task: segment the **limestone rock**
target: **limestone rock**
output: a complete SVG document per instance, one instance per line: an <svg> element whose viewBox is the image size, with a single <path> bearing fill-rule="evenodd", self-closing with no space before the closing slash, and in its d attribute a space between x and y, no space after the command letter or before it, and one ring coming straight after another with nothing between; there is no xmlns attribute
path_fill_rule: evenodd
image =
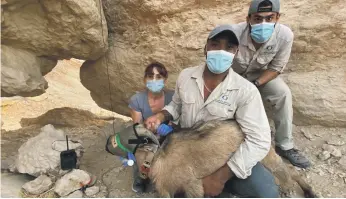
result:
<svg viewBox="0 0 346 199"><path fill-rule="evenodd" d="M322 160L323 161L324 161L330 158L330 153L328 151L324 151L318 155L318 158Z"/></svg>
<svg viewBox="0 0 346 199"><path fill-rule="evenodd" d="M244 0L236 1L210 1L176 0L173 5L171 0L159 0L143 1L139 9L133 1L111 0L105 0L104 4L109 30L109 51L101 58L95 61L86 61L81 68L81 81L84 86L91 91L91 96L98 105L109 110L111 102L115 112L122 114L129 115L127 104L129 99L135 92L144 88L142 80L144 69L148 63L154 60L162 62L169 70L168 88L174 88L177 76L182 69L191 66L195 66L205 61L203 50L209 31L218 24L229 23L236 23L244 21L248 11L248 1ZM289 77L287 81L292 91L294 102L294 123L301 125L318 124L333 126L346 126L346 96L345 73L343 64L346 60L346 14L343 1L336 1L330 2L325 0L305 1L294 0L292 1L281 1L283 15L280 19L281 23L288 25L296 33L290 61L284 73L288 73ZM108 85L107 70L110 78L111 101ZM325 5L329 9L321 10L319 5ZM305 20L295 20L304 16Z"/></svg>
<svg viewBox="0 0 346 199"><path fill-rule="evenodd" d="M340 150L333 146L325 144L323 144L322 148L327 151L331 153L330 154L334 156L335 157L341 157L342 155Z"/></svg>
<svg viewBox="0 0 346 199"><path fill-rule="evenodd" d="M301 132L303 133L304 137L305 137L309 140L312 140L313 139L312 135L308 132L306 130L302 129Z"/></svg>
<svg viewBox="0 0 346 199"><path fill-rule="evenodd" d="M31 138L18 149L18 154L13 165L11 169L13 171L17 171L20 173L26 173L37 177L41 174L45 174L50 173L53 175L59 173L60 167L60 151L53 148L58 146L64 142L66 144L64 131L55 129L52 125L47 125L43 127L42 126L40 134L32 138ZM70 138L69 143L70 149L75 149L78 155L82 149L82 145L74 143Z"/></svg>
<svg viewBox="0 0 346 199"><path fill-rule="evenodd" d="M43 76L51 70L56 64L57 60L37 56L33 53L25 50L19 49L4 45L2 45L1 48L1 88L2 96L11 96L15 95L28 96L32 96L37 95L43 93L48 86L47 82Z"/></svg>
<svg viewBox="0 0 346 199"><path fill-rule="evenodd" d="M344 155L338 162L345 170L346 168L346 156Z"/></svg>
<svg viewBox="0 0 346 199"><path fill-rule="evenodd" d="M102 1L96 0L68 0L64 1L46 0L28 0L26 1L11 1L2 6L3 11L2 15L4 20L1 26L1 38L2 44L9 45L19 48L30 50L38 56L47 56L57 59L61 59L74 57L76 58L93 60L99 58L107 49L107 27L103 12L99 4Z"/></svg>
<svg viewBox="0 0 346 199"><path fill-rule="evenodd" d="M42 175L40 176L34 180L26 183L23 185L23 189L24 189L31 194L35 194L36 195L40 194L46 191L50 188L53 183L51 179L47 176L46 175Z"/></svg>
<svg viewBox="0 0 346 199"><path fill-rule="evenodd" d="M54 189L54 190L59 196L64 197L73 192L81 188L81 185L86 185L90 181L90 177L88 173L82 170L77 169L73 169L71 172L65 175L60 179L56 182Z"/></svg>
<svg viewBox="0 0 346 199"><path fill-rule="evenodd" d="M331 140L327 140L327 143L331 145L340 146L344 145L346 143L344 141L339 138L335 139L337 138L332 138Z"/></svg>
<svg viewBox="0 0 346 199"><path fill-rule="evenodd" d="M107 198L108 193L107 188L106 186L100 186L100 191L93 197L98 198Z"/></svg>
<svg viewBox="0 0 346 199"><path fill-rule="evenodd" d="M96 194L100 191L100 188L97 186L93 186L91 187L90 187L85 190L85 194L90 197Z"/></svg>
<svg viewBox="0 0 346 199"><path fill-rule="evenodd" d="M11 0L1 6L1 27L2 59L1 92L2 96L12 96L16 95L25 96L36 96L41 94L49 87L42 75L49 73L56 64L58 59L68 59L72 57L82 59L95 60L105 53L108 47L108 34L106 22L100 0L68 0L64 1L46 0L27 0L23 1Z"/></svg>
<svg viewBox="0 0 346 199"><path fill-rule="evenodd" d="M338 126L345 127L346 123L346 86L345 82L346 74L344 69L332 69L328 71L298 72L291 72L286 79L292 93L294 113L294 123L298 125L321 125L333 127Z"/></svg>
<svg viewBox="0 0 346 199"><path fill-rule="evenodd" d="M317 175L324 176L325 175L324 171L323 171L320 169L319 169L315 172L319 174Z"/></svg>
<svg viewBox="0 0 346 199"><path fill-rule="evenodd" d="M1 162L1 170L5 171L10 170L12 163L13 165L14 160L13 158L9 158L3 159L2 157ZM3 145L2 141L1 144ZM0 140L3 141L3 140L4 139Z"/></svg>
<svg viewBox="0 0 346 199"><path fill-rule="evenodd" d="M77 190L67 196L65 197L70 198L83 198L83 192L79 190Z"/></svg>

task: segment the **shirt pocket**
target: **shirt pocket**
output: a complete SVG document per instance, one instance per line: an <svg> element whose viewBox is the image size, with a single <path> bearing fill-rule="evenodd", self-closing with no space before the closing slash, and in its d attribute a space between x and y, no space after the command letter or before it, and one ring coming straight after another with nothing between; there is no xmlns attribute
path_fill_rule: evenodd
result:
<svg viewBox="0 0 346 199"><path fill-rule="evenodd" d="M257 65L259 69L263 68L267 66L268 66L269 63L273 60L274 56L275 55L259 55L256 60L257 61Z"/></svg>
<svg viewBox="0 0 346 199"><path fill-rule="evenodd" d="M192 119L194 117L195 107L196 100L194 96L191 92L189 92L185 91L181 92L181 96L182 107L181 112L182 110L182 118L180 119L185 120L190 118Z"/></svg>
<svg viewBox="0 0 346 199"><path fill-rule="evenodd" d="M212 118L209 119L233 119L234 117L234 115L235 109L233 105L227 105L221 104L218 102L213 102L207 106L207 109L210 114Z"/></svg>

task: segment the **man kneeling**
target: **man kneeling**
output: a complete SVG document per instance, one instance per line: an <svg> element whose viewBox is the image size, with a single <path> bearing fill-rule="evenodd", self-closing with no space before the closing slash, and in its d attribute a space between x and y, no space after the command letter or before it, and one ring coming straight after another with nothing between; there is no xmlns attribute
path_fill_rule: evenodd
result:
<svg viewBox="0 0 346 199"><path fill-rule="evenodd" d="M176 83L175 93L170 104L166 106L163 110L155 115L148 118L145 122L146 127L152 131L155 132L158 125L166 121L180 118L180 126L183 128L189 128L198 122L202 121L235 119L239 124L245 136L245 140L234 154L230 158L228 162L216 172L204 178L203 183L205 194L209 196L215 196L220 194L224 188L230 191L234 194L244 197L261 197L274 198L279 196L278 186L275 183L273 175L259 163L268 153L271 143L271 137L269 124L258 89L251 83L233 71L232 68L233 59L237 53L239 42L231 26L223 25L212 30L208 37L205 47L206 63L199 66L184 69L180 74ZM233 172L236 177L230 177Z"/></svg>

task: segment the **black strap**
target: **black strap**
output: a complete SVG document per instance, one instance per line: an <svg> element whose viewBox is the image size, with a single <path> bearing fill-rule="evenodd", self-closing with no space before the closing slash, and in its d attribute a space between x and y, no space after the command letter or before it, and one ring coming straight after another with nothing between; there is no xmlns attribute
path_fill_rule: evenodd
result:
<svg viewBox="0 0 346 199"><path fill-rule="evenodd" d="M148 138L143 136L139 136L136 129L136 126L140 124L139 123L135 123L133 126L133 130L137 138L138 139L130 139L128 140L128 144L136 144L135 148L134 149L133 154L135 154L137 149L140 144L144 144L153 143L153 141L152 140Z"/></svg>

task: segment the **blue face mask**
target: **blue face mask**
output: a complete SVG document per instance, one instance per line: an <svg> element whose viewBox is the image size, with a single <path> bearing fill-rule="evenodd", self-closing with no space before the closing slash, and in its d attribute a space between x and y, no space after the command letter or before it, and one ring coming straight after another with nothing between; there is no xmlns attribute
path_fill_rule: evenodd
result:
<svg viewBox="0 0 346 199"><path fill-rule="evenodd" d="M162 79L160 80L148 80L146 84L146 86L151 92L155 93L159 93L164 87L164 80Z"/></svg>
<svg viewBox="0 0 346 199"><path fill-rule="evenodd" d="M207 52L207 66L210 71L215 74L220 74L224 72L230 68L234 58L234 54L223 50L213 50Z"/></svg>
<svg viewBox="0 0 346 199"><path fill-rule="evenodd" d="M263 23L251 25L251 36L254 41L258 43L264 43L269 40L272 35L272 34L274 31L274 29L275 23L267 23L265 22Z"/></svg>

